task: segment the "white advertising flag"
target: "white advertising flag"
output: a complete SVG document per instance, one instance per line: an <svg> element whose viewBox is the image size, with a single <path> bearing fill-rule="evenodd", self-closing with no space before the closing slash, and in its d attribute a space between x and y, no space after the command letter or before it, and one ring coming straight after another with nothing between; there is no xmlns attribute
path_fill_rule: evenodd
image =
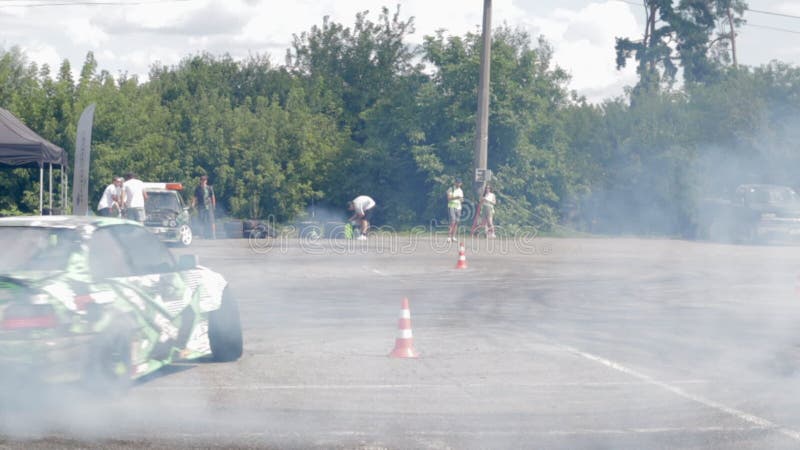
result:
<svg viewBox="0 0 800 450"><path fill-rule="evenodd" d="M89 210L88 203L88 191L92 127L93 121L93 116L96 104L91 104L85 109L81 115L77 126L77 130L73 178L73 215L87 215Z"/></svg>

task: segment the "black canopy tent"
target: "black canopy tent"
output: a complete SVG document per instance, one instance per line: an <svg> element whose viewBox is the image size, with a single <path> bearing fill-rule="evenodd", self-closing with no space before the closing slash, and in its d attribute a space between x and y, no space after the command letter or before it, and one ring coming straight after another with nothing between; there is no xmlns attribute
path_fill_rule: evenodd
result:
<svg viewBox="0 0 800 450"><path fill-rule="evenodd" d="M53 164L61 167L62 203L61 208L66 209L66 171L68 163L66 152L62 148L55 145L38 135L7 110L0 108L0 164L22 167L39 167L40 182L39 211L42 215L43 205L44 169L46 164L49 168L49 210L52 211L53 194L52 190L53 184Z"/></svg>

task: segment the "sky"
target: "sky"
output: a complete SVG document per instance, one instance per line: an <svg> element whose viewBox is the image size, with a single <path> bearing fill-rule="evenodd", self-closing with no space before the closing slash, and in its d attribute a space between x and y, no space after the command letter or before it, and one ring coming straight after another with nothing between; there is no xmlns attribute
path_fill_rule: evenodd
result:
<svg viewBox="0 0 800 450"><path fill-rule="evenodd" d="M481 29L483 0L146 0L0 0L0 49L21 48L32 63L49 64L54 71L67 58L77 75L88 52L93 51L99 67L114 75L126 73L145 81L152 64L172 66L188 56L204 52L216 55L229 54L238 60L253 55L269 55L273 64L282 65L293 36L321 24L324 16L346 26L352 26L357 12L369 11L368 18L376 22L382 6L387 6L392 12L399 3L402 19L413 17L416 31L408 39L409 44L420 44L423 37L441 29L454 36ZM541 35L553 46L555 63L571 74L570 88L594 102L622 95L625 87L636 82L632 66L620 71L615 68L614 42L616 36L641 38L645 12L639 0L492 0L492 27L504 25L525 30L534 38ZM800 0L748 0L750 11L744 14L748 24L740 29L737 42L740 64L758 66L776 59L795 65L800 64Z"/></svg>

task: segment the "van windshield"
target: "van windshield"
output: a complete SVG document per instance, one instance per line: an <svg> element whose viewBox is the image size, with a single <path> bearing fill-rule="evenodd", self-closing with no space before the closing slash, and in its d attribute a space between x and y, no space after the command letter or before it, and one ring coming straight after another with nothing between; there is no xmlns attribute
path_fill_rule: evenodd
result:
<svg viewBox="0 0 800 450"><path fill-rule="evenodd" d="M178 194L172 191L148 191L148 197L145 204L145 209L148 211L161 210L180 211L182 210L182 206L178 197Z"/></svg>

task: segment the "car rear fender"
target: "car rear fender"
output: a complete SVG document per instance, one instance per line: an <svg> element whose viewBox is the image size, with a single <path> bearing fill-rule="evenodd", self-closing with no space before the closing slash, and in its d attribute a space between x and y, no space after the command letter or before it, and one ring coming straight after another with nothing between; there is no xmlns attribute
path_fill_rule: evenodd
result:
<svg viewBox="0 0 800 450"><path fill-rule="evenodd" d="M223 293L228 283L222 275L204 266L198 266L195 268L184 272L188 286L192 289L197 300L198 305L200 312L209 312L219 309L222 301Z"/></svg>
<svg viewBox="0 0 800 450"><path fill-rule="evenodd" d="M34 293L33 289L23 280L5 276L0 276L0 305L15 299L30 296Z"/></svg>

